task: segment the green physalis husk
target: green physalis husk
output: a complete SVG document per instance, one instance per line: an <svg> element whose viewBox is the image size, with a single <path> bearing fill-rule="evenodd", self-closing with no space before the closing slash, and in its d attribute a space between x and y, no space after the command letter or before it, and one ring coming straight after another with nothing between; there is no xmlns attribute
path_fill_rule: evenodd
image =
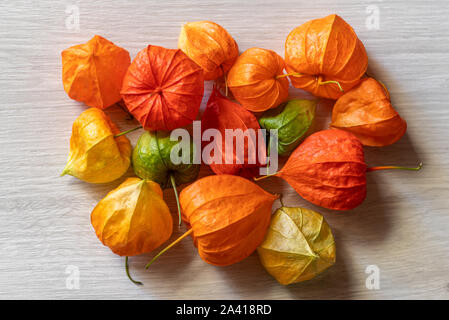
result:
<svg viewBox="0 0 449 320"><path fill-rule="evenodd" d="M173 187L178 205L179 217L180 215L180 210L176 186L179 185L192 182L197 178L200 168L200 164L193 164L194 155L195 153L193 142L191 138L189 151L189 155L182 155L182 149L179 149L180 155L188 159L185 163L175 164L171 161L170 155L173 149L181 141L170 141L170 132L161 131L149 132L147 131L141 135L133 152L132 157L132 162L135 174L140 178L154 181L161 185L162 188Z"/></svg>
<svg viewBox="0 0 449 320"><path fill-rule="evenodd" d="M263 114L259 120L260 126L267 130L274 129L278 129L278 144L277 148L279 156L287 156L296 148L305 137L311 126L315 117L317 101L296 99L294 99L278 106L277 108L269 110Z"/></svg>
<svg viewBox="0 0 449 320"><path fill-rule="evenodd" d="M191 182L195 180L201 166L197 164L193 164L193 143L191 140L190 149L190 160L188 164L173 164L170 158L170 154L172 150L180 141L170 141L170 132L161 131L149 132L147 131L141 135L133 152L132 158L132 162L135 174L142 179L146 179L154 181L160 184L163 189L171 186L171 181L170 176L173 176L177 185Z"/></svg>

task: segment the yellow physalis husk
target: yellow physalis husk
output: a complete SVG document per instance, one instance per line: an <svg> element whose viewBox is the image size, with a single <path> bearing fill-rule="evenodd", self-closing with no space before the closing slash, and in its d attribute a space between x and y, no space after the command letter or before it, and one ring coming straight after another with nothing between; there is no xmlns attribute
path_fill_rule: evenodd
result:
<svg viewBox="0 0 449 320"><path fill-rule="evenodd" d="M280 283L284 285L300 282L311 279L334 264L336 260L336 251L334 239L331 230L321 214L304 208L297 208L281 207L275 213L272 218L270 226L264 241L257 249L261 262L267 271Z"/></svg>
<svg viewBox="0 0 449 320"><path fill-rule="evenodd" d="M168 207L163 199L163 194L159 184L149 180L142 180L138 178L129 178L99 202L92 212L91 217L91 223L95 230L97 236L104 245L109 247L114 253L123 256L132 256L152 251L169 239L172 233L173 221Z"/></svg>
<svg viewBox="0 0 449 320"><path fill-rule="evenodd" d="M113 137L120 132L116 126L104 112L97 108L90 108L83 112L75 121L72 128L72 135L70 141L70 150L67 164L61 175L68 174L90 183L105 183L113 181L122 176L128 169L130 165L131 147L130 141L124 136Z"/></svg>

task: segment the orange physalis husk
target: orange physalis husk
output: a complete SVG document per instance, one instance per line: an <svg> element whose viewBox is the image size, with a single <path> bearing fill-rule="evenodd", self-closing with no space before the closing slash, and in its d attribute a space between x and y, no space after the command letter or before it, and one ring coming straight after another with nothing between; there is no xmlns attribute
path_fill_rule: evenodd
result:
<svg viewBox="0 0 449 320"><path fill-rule="evenodd" d="M163 194L159 184L149 180L142 180L138 178L129 178L115 189L108 193L97 205L92 212L91 217L91 222L97 236L102 243L107 246L116 254L123 256L132 256L152 251L169 239L172 233L173 223L169 209L163 199Z"/></svg>
<svg viewBox="0 0 449 320"><path fill-rule="evenodd" d="M288 89L289 83L287 78L283 76L283 72L285 64L282 58L274 51L258 48L250 48L240 55L230 70L227 79L228 86L236 100L244 107L249 110L255 112L261 112L277 106L283 102L288 98Z"/></svg>
<svg viewBox="0 0 449 320"><path fill-rule="evenodd" d="M177 49L167 49L162 47L150 45L138 53L129 68L125 76L121 93L127 108L146 130L154 131L159 130L168 131L191 124L195 119L198 113L203 95L204 87L203 70L192 61L181 51Z"/></svg>
<svg viewBox="0 0 449 320"><path fill-rule="evenodd" d="M285 45L285 56L286 68L293 86L310 92L319 97L337 99L346 91L357 85L367 68L368 64L368 58L363 44L358 38L352 27L337 15L333 14L323 18L309 21L293 30L287 37Z"/></svg>
<svg viewBox="0 0 449 320"><path fill-rule="evenodd" d="M198 250L200 257L209 264L224 266L239 262L253 253L263 240L270 222L272 204L277 197L265 191L254 183L241 177L229 175L212 175L198 180L184 189L180 195L183 221L192 228L154 257L147 267L152 263L164 252L188 235L192 233L194 243Z"/></svg>
<svg viewBox="0 0 449 320"><path fill-rule="evenodd" d="M63 81L64 89L72 99L82 102L89 106L104 109L116 103L121 100L120 92L122 84L123 78L130 64L131 60L128 51L120 47L100 36L96 35L87 43L74 46L62 51L62 65L63 73L62 77Z"/></svg>
<svg viewBox="0 0 449 320"><path fill-rule="evenodd" d="M333 109L331 126L337 128L353 133L365 146L384 146L392 144L400 139L406 131L407 125L405 120L401 118L397 112L392 106L389 98L383 86L379 82L372 78L365 78L355 87L338 99L335 104Z"/></svg>
<svg viewBox="0 0 449 320"><path fill-rule="evenodd" d="M239 53L238 46L234 39L222 26L210 21L188 22L182 27L178 42L178 48L182 50L185 54L203 69L205 80L214 80L226 74L237 58Z"/></svg>
<svg viewBox="0 0 449 320"><path fill-rule="evenodd" d="M130 141L124 135L116 136L121 132L106 114L101 110L97 108L89 108L82 113L73 123L72 134L70 141L70 150L67 164L61 175L68 174L90 183L105 183L113 181L121 177L128 169L130 165L131 149Z"/></svg>

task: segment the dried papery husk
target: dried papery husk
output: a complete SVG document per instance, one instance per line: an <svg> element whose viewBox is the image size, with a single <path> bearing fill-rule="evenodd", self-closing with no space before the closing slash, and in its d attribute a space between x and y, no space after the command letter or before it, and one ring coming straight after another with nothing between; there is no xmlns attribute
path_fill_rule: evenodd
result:
<svg viewBox="0 0 449 320"><path fill-rule="evenodd" d="M336 210L347 210L355 208L363 202L366 196L366 173L367 167L364 160L363 146L353 134L342 130L330 129L317 132L306 138L291 155L284 166L276 175L287 181L303 198L319 206Z"/></svg>
<svg viewBox="0 0 449 320"><path fill-rule="evenodd" d="M85 44L76 45L62 51L62 77L64 89L71 98L84 103L89 106L104 109L116 103L121 100L120 92L124 76L131 62L129 52L100 36L96 35Z"/></svg>
<svg viewBox="0 0 449 320"><path fill-rule="evenodd" d="M97 236L102 243L110 248L112 252L121 256L132 256L152 251L169 239L172 233L173 223L168 207L164 201L162 190L158 184L149 180L142 180L138 178L129 178L99 202L92 212L91 217L91 221Z"/></svg>
<svg viewBox="0 0 449 320"><path fill-rule="evenodd" d="M384 146L392 144L399 140L405 134L407 126L406 122L391 105L388 92L379 82L372 78L364 78L358 85L346 93L336 101L332 113L332 120L331 127L340 129L351 132L366 146Z"/></svg>
<svg viewBox="0 0 449 320"><path fill-rule="evenodd" d="M85 111L74 121L72 129L72 135L70 141L70 150L67 163L61 175L69 174L77 178L90 183L105 183L113 181L124 175L130 166L131 148L130 141L124 135L115 137L121 132L119 130L106 114L101 110L97 108L90 108Z"/></svg>
<svg viewBox="0 0 449 320"><path fill-rule="evenodd" d="M143 179L148 179L156 182L160 184L162 188L173 187L178 206L179 220L179 224L181 224L181 215L176 186L179 185L192 182L197 178L200 168L200 164L193 164L195 151L192 139L190 141L189 154L183 154L184 150L180 149L181 158L187 160L186 163L173 164L171 154L175 148L179 147L180 140L172 140L170 136L170 132L162 131L154 131L152 132L145 132L140 136L136 145L133 151L132 160L134 172L139 177Z"/></svg>
<svg viewBox="0 0 449 320"><path fill-rule="evenodd" d="M227 79L228 86L236 100L244 107L249 110L255 112L261 112L274 107L287 100L289 83L287 77L277 77L283 74L285 64L282 58L275 51L258 48L250 48L240 55L230 70Z"/></svg>
<svg viewBox="0 0 449 320"><path fill-rule="evenodd" d="M183 220L191 229L159 253L147 266L154 262L159 256L185 237L191 234L200 256L207 263L220 266L230 265L239 262L253 253L263 240L270 222L272 204L277 197L265 191L254 183L241 177L230 175L212 175L198 180L185 188L180 194L180 199Z"/></svg>
<svg viewBox="0 0 449 320"><path fill-rule="evenodd" d="M394 169L418 171L422 168L422 163L416 168L397 166L384 166L367 168L364 158L363 146L356 136L349 132L338 129L330 129L317 132L306 138L295 150L290 156L283 168L278 173L263 176L254 180L260 180L272 176L277 176L287 181L300 196L316 205L335 210L350 210L360 205L366 197L366 172L390 169Z"/></svg>
<svg viewBox="0 0 449 320"><path fill-rule="evenodd" d="M293 86L310 92L319 97L337 99L357 84L366 71L368 64L368 59L365 48L350 25L345 22L340 16L333 14L326 17L309 21L296 28L288 35L285 45L285 56L286 68Z"/></svg>
<svg viewBox="0 0 449 320"><path fill-rule="evenodd" d="M204 91L204 79L202 69L187 57L181 50L167 49L162 47L149 45L148 47L139 52L131 64L124 78L121 93L128 110L143 126L148 131L163 130L168 131L191 124L197 117Z"/></svg>
<svg viewBox="0 0 449 320"><path fill-rule="evenodd" d="M260 260L265 269L280 283L284 285L310 280L334 264L336 260L336 248L334 239L330 228L322 215L314 211L304 208L280 207L274 214L264 241L257 249Z"/></svg>
<svg viewBox="0 0 449 320"><path fill-rule="evenodd" d="M206 160L212 162L210 166L213 172L217 174L232 174L250 178L258 175L259 168L261 164L258 156L259 148L261 148L260 153L265 155L265 142L258 138L257 133L260 127L256 117L252 113L236 103L231 101L222 95L214 88L208 101L206 109L202 117L202 126L201 128L203 133L209 129L217 129L221 134L222 141L211 138L212 141L203 141L203 151L206 145L213 144L218 148L214 149L220 153L221 164L211 159L206 154ZM232 130L236 130L240 129L243 135L249 130L254 130L255 135L248 138L244 138L244 151L242 163L237 163L236 145L238 137L234 137L232 141L226 138L225 129ZM232 163L226 163L225 149L226 143L233 143ZM211 151L211 156L215 157L215 151ZM205 159L203 154L203 160Z"/></svg>
<svg viewBox="0 0 449 320"><path fill-rule="evenodd" d="M277 139L278 137L277 150L279 156L287 156L299 145L309 132L314 121L317 103L317 101L300 99L294 99L282 104L276 108L266 111L259 119L260 126L268 131L271 130L277 130ZM272 140L269 137L269 141L268 145L270 145ZM268 151L271 149L268 146Z"/></svg>
<svg viewBox="0 0 449 320"><path fill-rule="evenodd" d="M184 53L204 70L204 76L205 80L214 80L226 74L237 58L239 53L237 42L232 37L222 26L210 21L197 21L187 23L182 27L178 42L178 48L184 52Z"/></svg>

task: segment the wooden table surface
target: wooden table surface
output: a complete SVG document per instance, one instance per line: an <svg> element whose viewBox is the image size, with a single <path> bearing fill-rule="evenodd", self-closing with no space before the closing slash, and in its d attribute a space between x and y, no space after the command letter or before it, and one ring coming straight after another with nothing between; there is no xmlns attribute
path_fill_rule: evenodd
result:
<svg viewBox="0 0 449 320"><path fill-rule="evenodd" d="M448 153L449 131L449 7L446 1L375 1L319 1L198 1L1 1L0 6L0 218L0 298L46 298L221 299L449 299L449 158ZM275 177L260 184L270 192L283 193L287 206L302 206L322 212L333 230L337 245L337 264L314 280L286 287L278 284L261 266L256 253L238 264L226 267L215 267L202 262L190 240L182 242L146 271L142 268L153 254L130 258L131 273L146 285L136 287L126 278L123 259L113 254L98 241L90 223L90 213L96 203L126 178L104 185L91 185L69 176L58 177L66 162L72 122L86 107L72 100L64 92L61 79L61 51L69 46L86 42L95 34L101 35L130 51L132 57L149 43L175 49L181 25L187 21L212 20L224 26L234 36L242 51L253 46L272 49L283 55L283 45L289 31L310 19L322 17L336 12L352 25L368 50L370 71L388 86L395 107L408 123L408 133L396 144L383 148L366 148L366 160L369 165L397 164L414 166L423 160L424 168L419 172L392 171L368 174L368 199L357 209L344 213L338 213L316 207L302 199L285 183ZM119 108L111 108L108 112L122 129L133 128L137 122L128 120ZM322 101L318 111L319 125L324 128L328 124L332 102ZM365 286L370 266L377 266L380 276L379 290ZM171 189L164 193L173 215L176 209ZM291 88L291 96L302 96L301 90ZM135 131L130 137L134 144L140 133ZM208 82L203 107L212 86ZM73 280L79 271L79 289ZM182 232L176 226L173 239ZM200 174L211 174L205 167ZM75 17L79 11L79 29Z"/></svg>

